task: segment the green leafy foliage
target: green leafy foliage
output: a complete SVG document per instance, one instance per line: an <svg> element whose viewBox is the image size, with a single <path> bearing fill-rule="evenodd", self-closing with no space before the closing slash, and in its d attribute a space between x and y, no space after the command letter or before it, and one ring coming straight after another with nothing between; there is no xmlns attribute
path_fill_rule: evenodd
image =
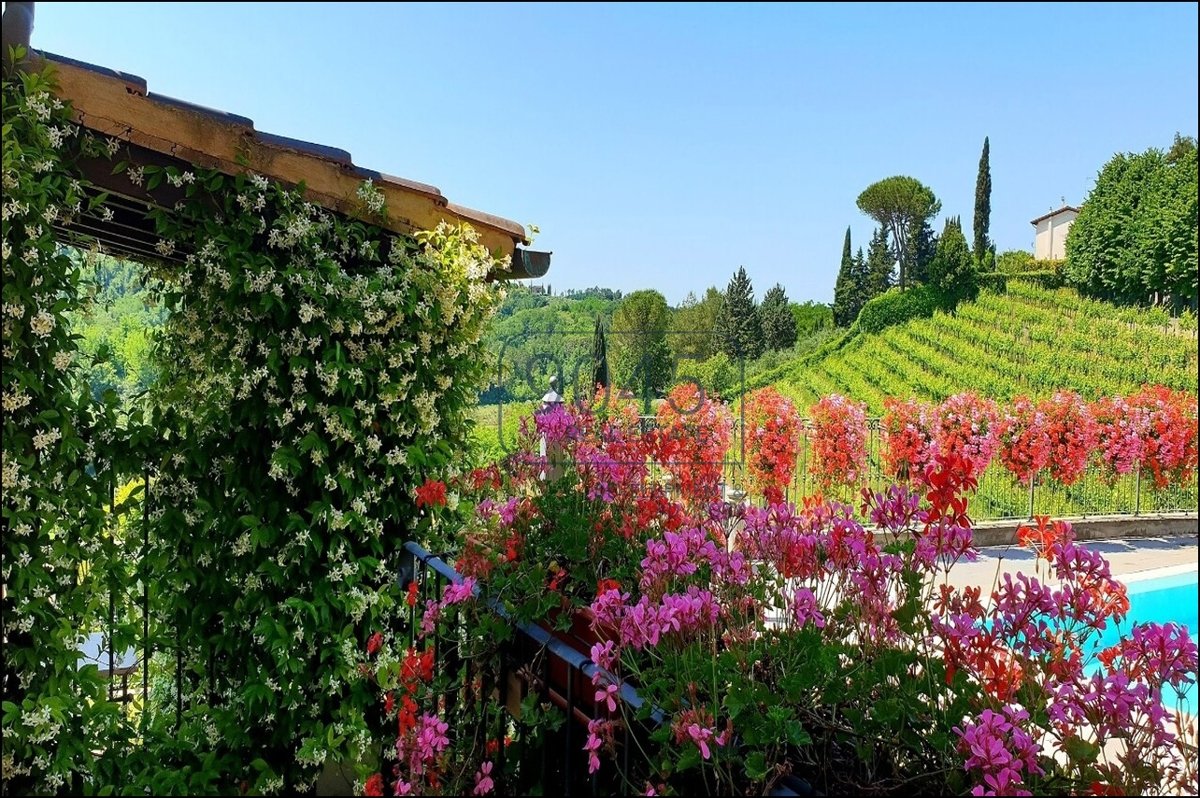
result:
<svg viewBox="0 0 1200 798"><path fill-rule="evenodd" d="M667 337L671 322L670 312L663 294L653 290L635 291L625 296L613 317L610 336L614 374L617 384L627 386L641 395L656 396L668 386L672 374L673 360Z"/></svg>
<svg viewBox="0 0 1200 798"><path fill-rule="evenodd" d="M803 303L791 303L790 308L796 321L797 338L804 338L834 326L832 309L830 305L809 300Z"/></svg>
<svg viewBox="0 0 1200 798"><path fill-rule="evenodd" d="M690 292L673 315L672 332L669 339L673 351L679 361L705 361L715 354L719 347L715 332L724 298L723 293L715 287L710 286L706 291L702 300L697 300L696 296Z"/></svg>
<svg viewBox="0 0 1200 798"><path fill-rule="evenodd" d="M1034 272L1055 272L1061 274L1065 261L1058 260L1035 259L1032 254L1024 250L1009 250L999 254L995 262L995 271L1007 274L1026 274Z"/></svg>
<svg viewBox="0 0 1200 798"><path fill-rule="evenodd" d="M694 376L706 392L714 396L729 399L733 397L739 388L742 369L723 352L719 352L694 368Z"/></svg>
<svg viewBox="0 0 1200 798"><path fill-rule="evenodd" d="M899 286L906 288L911 278L910 269L920 266L929 256L929 247L932 231L925 235L929 220L936 216L941 208L941 204L932 191L917 180L906 176L893 176L877 182L867 187L859 196L857 202L859 209L889 231L899 267Z"/></svg>
<svg viewBox="0 0 1200 798"><path fill-rule="evenodd" d="M887 291L893 284L893 273L895 269L895 258L889 246L887 229L879 226L873 234L867 252L865 286L865 293L867 301Z"/></svg>
<svg viewBox="0 0 1200 798"><path fill-rule="evenodd" d="M136 264L101 255L89 255L82 259L84 268L93 272L84 277L94 294L84 308L71 318L71 328L80 335L79 347L93 396L99 402L106 391L113 390L125 405L136 394L147 391L158 375L151 354L153 331L162 324L164 313L152 304L151 290L144 284L143 270Z"/></svg>
<svg viewBox="0 0 1200 798"><path fill-rule="evenodd" d="M609 387L611 383L607 355L607 347L603 319L597 317L593 341L592 361L593 369L591 383L595 386Z"/></svg>
<svg viewBox="0 0 1200 798"><path fill-rule="evenodd" d="M158 540L171 543L182 567L160 585L162 610L184 642L184 707L210 704L203 726L184 725L179 736L204 750L207 723L221 729L219 753L257 752L288 789L312 783L324 761L363 761L375 738L367 710L378 698L359 673L364 642L373 631L392 629L399 619L393 575L400 530L384 527L413 516L413 488L429 476L451 473L467 440L469 412L485 365L477 350L497 297L481 280L498 267L467 228L442 227L409 240L324 211L292 192L251 175L233 178L230 190L197 198L174 215L156 219L158 235L197 255L197 269L158 268L162 303L171 312L156 344L162 375L153 390L156 426L175 431L161 446L155 494L162 507ZM214 674L211 664L217 655L227 664ZM191 185L209 183L202 172Z"/></svg>
<svg viewBox="0 0 1200 798"><path fill-rule="evenodd" d="M601 319L609 321L619 304L619 292L608 289L595 288L562 296L551 296L535 292L524 286L512 285L484 337L490 385L481 395L479 400L487 405L502 402L524 402L538 399L546 392L550 376L559 376L568 396L574 387L584 387L594 374L595 366L593 349L596 321ZM613 358L614 338L607 335L608 357ZM610 359L610 377L614 377L614 361Z"/></svg>
<svg viewBox="0 0 1200 798"><path fill-rule="evenodd" d="M968 247L958 218L948 218L939 239L935 254L929 266L926 278L926 284L951 302L974 298L978 291L977 268L976 261Z"/></svg>
<svg viewBox="0 0 1200 798"><path fill-rule="evenodd" d="M864 288L861 284L852 253L851 232L849 226L846 231L840 265L834 288L833 317L835 324L840 327L847 327L853 322L864 301L863 296Z"/></svg>
<svg viewBox="0 0 1200 798"><path fill-rule="evenodd" d="M858 316L857 327L861 333L876 333L894 325L918 318L932 316L935 311L946 307L946 300L941 292L931 286L916 286L905 291L891 290L867 303Z"/></svg>
<svg viewBox="0 0 1200 798"><path fill-rule="evenodd" d="M854 257L850 260L844 281L840 280L835 288L835 300L834 305L835 313L842 321L841 327L852 324L869 298L869 290L870 276L861 246Z"/></svg>
<svg viewBox="0 0 1200 798"><path fill-rule="evenodd" d="M978 287L1000 292L1005 291L1010 280L1018 280L1022 283L1036 285L1050 289L1061 288L1064 284L1064 278L1061 270L1039 270L1017 273L1017 274L995 271L977 274ZM1044 263L1047 261L1037 261L1037 263Z"/></svg>
<svg viewBox="0 0 1200 798"><path fill-rule="evenodd" d="M727 288L717 320L718 347L732 360L751 360L758 357L764 350L761 322L754 296L753 287L744 267L739 267Z"/></svg>
<svg viewBox="0 0 1200 798"><path fill-rule="evenodd" d="M1197 308L1197 268L1198 192L1197 157L1194 143L1180 138L1169 154L1153 148L1139 154L1117 154L1101 169L1095 184L1068 233L1066 277L1085 294L1124 304L1164 304L1176 308Z"/></svg>
<svg viewBox="0 0 1200 798"><path fill-rule="evenodd" d="M71 109L53 96L51 82L45 73L6 74L3 86L3 414L2 457L3 537L0 559L4 589L3 789L6 794L52 794L69 786L75 773L102 767L94 741L114 736L123 723L116 704L105 700L105 686L95 667L79 669L77 644L96 626L82 622L111 614L114 643L120 645L130 638L125 601L136 579L119 531L131 504L122 500L122 513L108 511L117 483L116 472L127 468L139 437L116 440L116 396L97 402L79 365L87 359L70 324L90 306L82 260L58 243L54 225L73 213L94 213L103 196L89 195L75 175L75 159L104 152L104 145L71 124Z"/></svg>
<svg viewBox="0 0 1200 798"><path fill-rule="evenodd" d="M765 295L759 310L765 348L768 352L789 349L795 344L797 337L796 319L791 312L786 294L782 285L776 283Z"/></svg>

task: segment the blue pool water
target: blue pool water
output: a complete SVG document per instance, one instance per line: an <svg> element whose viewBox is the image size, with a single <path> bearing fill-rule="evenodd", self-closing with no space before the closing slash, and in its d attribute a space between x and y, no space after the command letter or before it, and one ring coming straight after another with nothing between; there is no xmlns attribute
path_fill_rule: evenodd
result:
<svg viewBox="0 0 1200 798"><path fill-rule="evenodd" d="M1134 623L1162 623L1173 622L1186 626L1194 643L1197 639L1198 621L1198 590L1197 571L1152 579L1131 581L1127 583L1130 611L1124 622L1118 627L1111 624L1106 628L1097 644L1098 650L1114 645L1128 632ZM1194 713L1197 709L1197 688L1193 682L1186 694L1187 703L1185 709ZM1174 688L1166 687L1163 692L1164 703L1170 707L1175 707L1177 696ZM1093 670L1100 666L1093 664Z"/></svg>

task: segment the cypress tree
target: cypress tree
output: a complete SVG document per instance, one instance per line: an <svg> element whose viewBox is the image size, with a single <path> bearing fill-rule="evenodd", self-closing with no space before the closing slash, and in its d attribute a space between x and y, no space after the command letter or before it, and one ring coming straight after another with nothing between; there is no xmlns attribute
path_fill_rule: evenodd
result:
<svg viewBox="0 0 1200 798"><path fill-rule="evenodd" d="M867 253L866 284L865 297L867 301L887 291L893 284L893 274L895 263L895 257L889 246L887 229L881 226L877 228L871 239Z"/></svg>
<svg viewBox="0 0 1200 798"><path fill-rule="evenodd" d="M766 350L771 351L790 349L795 343L797 335L796 320L792 312L784 289L780 284L776 284L765 295L759 310L761 320L763 339Z"/></svg>
<svg viewBox="0 0 1200 798"><path fill-rule="evenodd" d="M856 290L853 280L853 261L851 243L851 232L848 226L845 235L841 263L835 285L833 309L834 323L836 327L845 327L852 323L857 314L851 315L854 301L853 296Z"/></svg>
<svg viewBox="0 0 1200 798"><path fill-rule="evenodd" d="M760 318L753 294L753 289L744 267L740 267L728 285L718 319L717 330L720 348L730 359L755 359L763 353L763 341Z"/></svg>
<svg viewBox="0 0 1200 798"><path fill-rule="evenodd" d="M852 315L850 323L856 320L862 308L869 299L868 290L869 277L867 264L862 247L860 245L853 260L851 273L852 277L851 281L853 286L852 303Z"/></svg>
<svg viewBox="0 0 1200 798"><path fill-rule="evenodd" d="M928 281L929 268L937 249L938 238L927 219L918 230L914 231L909 241L907 285L923 284Z"/></svg>
<svg viewBox="0 0 1200 798"><path fill-rule="evenodd" d="M596 389L596 385L608 389L610 382L607 355L607 350L603 320L597 316L595 327L593 345L593 363L592 390Z"/></svg>
<svg viewBox="0 0 1200 798"><path fill-rule="evenodd" d="M976 187L974 219L974 244L973 249L977 261L982 262L990 248L990 242L988 237L990 225L990 206L991 184L989 153L989 141L986 136L979 163Z"/></svg>
<svg viewBox="0 0 1200 798"><path fill-rule="evenodd" d="M964 299L974 298L978 291L977 284L976 262L969 249L959 218L955 217L946 220L943 232L938 242L936 253L929 267L928 283L942 293L948 301L955 302Z"/></svg>

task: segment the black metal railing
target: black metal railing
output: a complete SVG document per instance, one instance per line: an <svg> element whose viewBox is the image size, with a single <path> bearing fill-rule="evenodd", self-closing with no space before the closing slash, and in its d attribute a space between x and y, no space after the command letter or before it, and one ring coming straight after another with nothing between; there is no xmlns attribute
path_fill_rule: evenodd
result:
<svg viewBox="0 0 1200 798"><path fill-rule="evenodd" d="M972 516L976 521L991 520L1028 519L1036 515L1049 515L1057 517L1084 517L1100 515L1139 515L1156 513L1196 512L1200 504L1196 474L1185 480L1176 480L1161 488L1155 486L1151 478L1139 470L1114 478L1106 474L1095 461L1089 462L1085 471L1073 485L1063 485L1044 473L1031 484L1023 485L995 458L978 478L978 487L971 498ZM881 418L868 419L866 440L867 466L854 485L827 487L821 485L813 460L808 434L801 434L793 477L787 489L787 496L791 501L820 492L827 497L857 503L860 489L883 490L897 481L884 470L884 441ZM724 469L727 484L743 483L745 475L743 464L732 456ZM730 452L741 452L743 443L740 421L735 420ZM803 428L810 429L806 420Z"/></svg>

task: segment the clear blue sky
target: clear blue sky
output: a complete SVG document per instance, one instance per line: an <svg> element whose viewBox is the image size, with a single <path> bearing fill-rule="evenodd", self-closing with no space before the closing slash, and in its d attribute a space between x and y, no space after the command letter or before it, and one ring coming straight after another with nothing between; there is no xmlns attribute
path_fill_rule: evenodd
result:
<svg viewBox="0 0 1200 798"><path fill-rule="evenodd" d="M980 144L991 136L992 236L1000 249L1032 247L1031 219L1061 202L1081 203L1101 166L1115 152L1169 146L1174 133L1197 134L1197 5L573 6L314 4L38 3L33 47L141 75L155 91L250 117L259 129L347 149L359 165L434 184L451 200L542 228L536 247L555 251L550 279L556 291L599 284L624 290L657 287L673 303L714 283L723 288L738 265L745 265L759 294L780 281L792 299L830 301L845 228L852 226L855 246L867 244L872 225L855 207L856 196L869 182L903 173L925 182L969 230Z"/></svg>

